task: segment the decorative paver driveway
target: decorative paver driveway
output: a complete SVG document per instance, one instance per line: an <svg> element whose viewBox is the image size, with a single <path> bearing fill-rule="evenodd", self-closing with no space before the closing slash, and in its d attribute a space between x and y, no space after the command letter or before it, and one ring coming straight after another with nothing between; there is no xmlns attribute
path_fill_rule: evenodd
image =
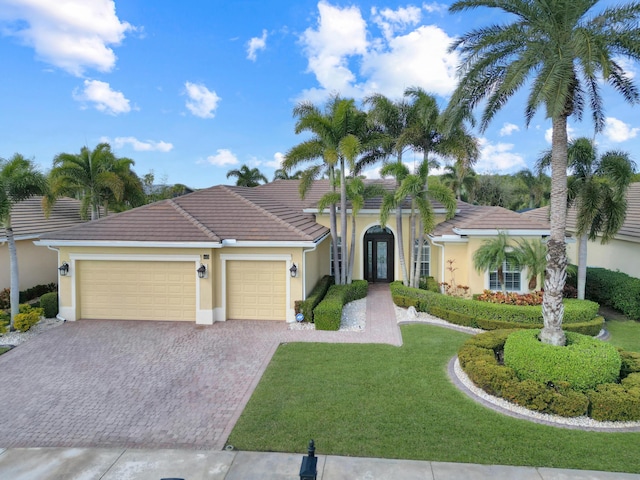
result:
<svg viewBox="0 0 640 480"><path fill-rule="evenodd" d="M362 343L388 343L399 345L401 341L388 289L375 286L368 298L367 326L364 332L337 332L291 331L281 322L232 321L206 326L174 322L84 321L67 323L38 336L0 357L0 447L116 447L221 449L224 443L279 343L292 341Z"/></svg>

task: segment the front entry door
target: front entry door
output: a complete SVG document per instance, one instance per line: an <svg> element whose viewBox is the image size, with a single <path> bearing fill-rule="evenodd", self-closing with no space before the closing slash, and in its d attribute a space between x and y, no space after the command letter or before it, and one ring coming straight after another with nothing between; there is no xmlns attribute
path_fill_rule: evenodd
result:
<svg viewBox="0 0 640 480"><path fill-rule="evenodd" d="M388 283L394 280L394 238L392 233L366 233L364 239L365 261L365 267L364 278L370 282Z"/></svg>

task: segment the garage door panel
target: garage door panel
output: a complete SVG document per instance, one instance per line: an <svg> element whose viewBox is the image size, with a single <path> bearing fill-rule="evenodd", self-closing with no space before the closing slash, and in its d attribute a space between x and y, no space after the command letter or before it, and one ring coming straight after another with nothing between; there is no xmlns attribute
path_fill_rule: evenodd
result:
<svg viewBox="0 0 640 480"><path fill-rule="evenodd" d="M79 261L77 265L78 277L78 287L79 317L89 319L122 319L195 321L196 281L192 262L101 261Z"/></svg>
<svg viewBox="0 0 640 480"><path fill-rule="evenodd" d="M227 319L275 320L286 320L286 284L287 278L286 265L284 261L234 261L226 261Z"/></svg>

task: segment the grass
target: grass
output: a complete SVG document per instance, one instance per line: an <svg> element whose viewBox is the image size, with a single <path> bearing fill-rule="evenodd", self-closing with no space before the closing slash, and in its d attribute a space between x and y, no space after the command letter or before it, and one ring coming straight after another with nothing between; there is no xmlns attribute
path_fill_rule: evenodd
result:
<svg viewBox="0 0 640 480"><path fill-rule="evenodd" d="M1 355L7 352L12 348L10 347L0 347L0 355Z"/></svg>
<svg viewBox="0 0 640 480"><path fill-rule="evenodd" d="M640 323L632 320L606 320L605 327L611 335L610 343L629 351L640 352Z"/></svg>
<svg viewBox="0 0 640 480"><path fill-rule="evenodd" d="M404 345L400 348L384 345L288 344L280 346L227 442L242 450L294 452L305 453L309 439L315 439L318 454L410 459L449 462L536 466L640 473L640 456L635 454L640 444L640 433L607 433L562 429L503 416L471 400L452 384L446 373L447 363L468 336L462 333L427 325L402 326Z"/></svg>

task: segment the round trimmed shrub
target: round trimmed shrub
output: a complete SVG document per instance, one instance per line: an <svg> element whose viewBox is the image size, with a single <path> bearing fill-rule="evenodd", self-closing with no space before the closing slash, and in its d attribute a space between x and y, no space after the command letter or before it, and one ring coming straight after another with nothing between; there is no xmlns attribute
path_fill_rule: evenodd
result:
<svg viewBox="0 0 640 480"><path fill-rule="evenodd" d="M572 332L565 332L567 339L567 346L555 346L543 343L538 338L540 329L518 331L508 336L504 348L504 364L513 369L520 380L531 379L542 383L553 384L567 381L573 389L584 391L594 388L598 385L606 383L614 383L619 379L621 364L621 359L616 347L599 340Z"/></svg>

